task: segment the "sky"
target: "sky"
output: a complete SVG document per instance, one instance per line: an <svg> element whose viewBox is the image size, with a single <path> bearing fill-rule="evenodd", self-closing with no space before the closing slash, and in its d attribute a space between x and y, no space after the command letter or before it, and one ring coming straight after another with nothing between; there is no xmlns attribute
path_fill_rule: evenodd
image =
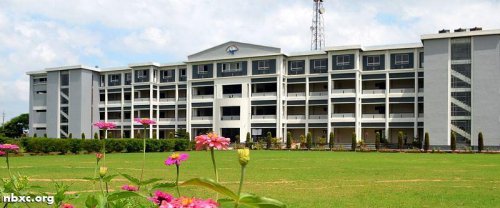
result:
<svg viewBox="0 0 500 208"><path fill-rule="evenodd" d="M5 112L7 120L21 113L28 112L29 82L26 72L40 70L50 67L81 64L103 68L127 65L131 63L153 62L166 63L183 61L191 54L231 40L281 48L284 53L310 50L310 29L313 13L313 0L197 0L193 1L171 0L7 0L0 0L0 113ZM441 29L468 28L478 26L484 29L500 29L500 0L418 0L324 0L324 6L326 11L324 15L325 41L327 46L360 44L364 46L420 42L420 35L434 33Z"/></svg>

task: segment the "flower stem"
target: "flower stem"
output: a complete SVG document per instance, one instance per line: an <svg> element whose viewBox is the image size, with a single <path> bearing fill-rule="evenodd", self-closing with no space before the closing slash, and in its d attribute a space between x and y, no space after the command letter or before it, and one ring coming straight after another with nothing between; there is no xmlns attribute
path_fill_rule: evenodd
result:
<svg viewBox="0 0 500 208"><path fill-rule="evenodd" d="M143 177L145 165L146 149L146 126L144 126L143 131L143 157L141 173L140 178L140 182L141 184L138 185L138 189L139 191L142 183Z"/></svg>
<svg viewBox="0 0 500 208"><path fill-rule="evenodd" d="M12 178L11 170L10 169L9 156L9 152L8 151L4 151L7 153L5 153L6 157L6 163L9 173L9 177Z"/></svg>
<svg viewBox="0 0 500 208"><path fill-rule="evenodd" d="M237 208L239 205L239 200L241 196L241 191L243 186L245 171L245 166L241 166L241 171L240 182L238 192L238 197L237 201L235 205L235 208Z"/></svg>
<svg viewBox="0 0 500 208"><path fill-rule="evenodd" d="M217 170L215 158L214 149L213 147L211 148L210 149L211 153L211 157L214 170L216 181L217 182L219 182L218 172Z"/></svg>
<svg viewBox="0 0 500 208"><path fill-rule="evenodd" d="M177 172L176 177L176 188L178 197L180 197L179 182L179 166L180 165L176 164L176 168Z"/></svg>
<svg viewBox="0 0 500 208"><path fill-rule="evenodd" d="M97 171L99 164L98 159L96 159L96 165L94 171L94 175L93 180L94 190L96 187L96 183L95 179L97 176Z"/></svg>

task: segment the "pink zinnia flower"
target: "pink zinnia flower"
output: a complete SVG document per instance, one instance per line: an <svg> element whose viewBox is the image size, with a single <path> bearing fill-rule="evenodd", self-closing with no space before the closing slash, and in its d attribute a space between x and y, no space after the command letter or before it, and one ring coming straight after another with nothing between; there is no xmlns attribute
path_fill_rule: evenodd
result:
<svg viewBox="0 0 500 208"><path fill-rule="evenodd" d="M160 207L161 208L217 208L219 205L214 201L210 199L205 200L201 199L185 197L181 197L175 199L170 202L163 201Z"/></svg>
<svg viewBox="0 0 500 208"><path fill-rule="evenodd" d="M1 151L0 152L0 156L6 155L5 154L5 152Z"/></svg>
<svg viewBox="0 0 500 208"><path fill-rule="evenodd" d="M148 200L149 200L156 204L156 205L160 205L165 201L166 203L170 203L174 198L173 196L167 193L162 192L160 191L156 191L153 197L148 198Z"/></svg>
<svg viewBox="0 0 500 208"><path fill-rule="evenodd" d="M61 208L74 208L74 206L68 203L65 203L61 205Z"/></svg>
<svg viewBox="0 0 500 208"><path fill-rule="evenodd" d="M156 121L146 118L140 119L142 118L136 118L133 120L137 123L139 123L145 126L147 126L151 125L156 124Z"/></svg>
<svg viewBox="0 0 500 208"><path fill-rule="evenodd" d="M189 156L188 154L180 153L172 153L165 161L165 165L169 166L174 164L176 165L180 165L182 161L188 160Z"/></svg>
<svg viewBox="0 0 500 208"><path fill-rule="evenodd" d="M94 123L94 127L95 126L102 130L107 130L116 128L116 124L112 122L108 122L101 121Z"/></svg>
<svg viewBox="0 0 500 208"><path fill-rule="evenodd" d="M105 156L101 153L96 153L96 159L99 160L103 158Z"/></svg>
<svg viewBox="0 0 500 208"><path fill-rule="evenodd" d="M123 185L121 188L122 190L129 191L133 192L138 191L138 187L137 187L130 185Z"/></svg>
<svg viewBox="0 0 500 208"><path fill-rule="evenodd" d="M5 155L5 152L18 152L19 148L19 146L12 144L3 144L1 145L0 146L0 151L3 151Z"/></svg>
<svg viewBox="0 0 500 208"><path fill-rule="evenodd" d="M206 135L200 135L195 138L196 140L196 150L201 150L207 148L214 148L219 150L223 149L227 149L228 145L229 147L230 139L228 138L220 137L215 133L212 132Z"/></svg>

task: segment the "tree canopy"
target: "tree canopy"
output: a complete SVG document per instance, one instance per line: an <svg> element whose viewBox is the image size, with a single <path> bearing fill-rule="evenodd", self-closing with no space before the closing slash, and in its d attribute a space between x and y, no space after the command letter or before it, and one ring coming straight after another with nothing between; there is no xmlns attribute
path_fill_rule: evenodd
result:
<svg viewBox="0 0 500 208"><path fill-rule="evenodd" d="M0 134L9 137L13 138L20 137L23 135L23 131L24 129L28 129L29 121L29 114L25 113L13 118L5 123L0 129Z"/></svg>

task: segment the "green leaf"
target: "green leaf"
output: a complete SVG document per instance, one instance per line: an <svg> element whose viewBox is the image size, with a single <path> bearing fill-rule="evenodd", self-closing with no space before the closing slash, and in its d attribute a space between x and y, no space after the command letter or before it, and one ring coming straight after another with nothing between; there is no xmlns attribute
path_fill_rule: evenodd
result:
<svg viewBox="0 0 500 208"><path fill-rule="evenodd" d="M233 192L227 188L218 183L211 179L207 178L195 178L184 182L179 186L199 186L207 188L226 196L232 198L230 199L237 200L238 196Z"/></svg>
<svg viewBox="0 0 500 208"><path fill-rule="evenodd" d="M122 192L114 193L108 196L108 201L113 201L126 198L136 197L140 197L142 196L135 192L125 191L126 192Z"/></svg>
<svg viewBox="0 0 500 208"><path fill-rule="evenodd" d="M287 207L286 204L274 199L263 197L258 196L251 194L242 193L240 198L239 203L245 205L252 207L263 208L283 208Z"/></svg>
<svg viewBox="0 0 500 208"><path fill-rule="evenodd" d="M141 181L140 183L140 180L127 174L120 174L127 179L127 180L135 185L140 185Z"/></svg>
<svg viewBox="0 0 500 208"><path fill-rule="evenodd" d="M117 176L119 175L115 174L112 174L114 175L110 175L103 177L103 182L109 182L107 183L111 182L111 180Z"/></svg>
<svg viewBox="0 0 500 208"><path fill-rule="evenodd" d="M155 189L168 188L172 188L176 186L176 184L174 183L157 183L159 184L154 184L151 189L151 190Z"/></svg>
<svg viewBox="0 0 500 208"><path fill-rule="evenodd" d="M98 202L94 195L89 195L86 200L85 202L85 206L88 208L93 208L97 206Z"/></svg>
<svg viewBox="0 0 500 208"><path fill-rule="evenodd" d="M141 182L141 185L146 185L157 182L163 180L159 178L151 178L153 179L146 180Z"/></svg>

